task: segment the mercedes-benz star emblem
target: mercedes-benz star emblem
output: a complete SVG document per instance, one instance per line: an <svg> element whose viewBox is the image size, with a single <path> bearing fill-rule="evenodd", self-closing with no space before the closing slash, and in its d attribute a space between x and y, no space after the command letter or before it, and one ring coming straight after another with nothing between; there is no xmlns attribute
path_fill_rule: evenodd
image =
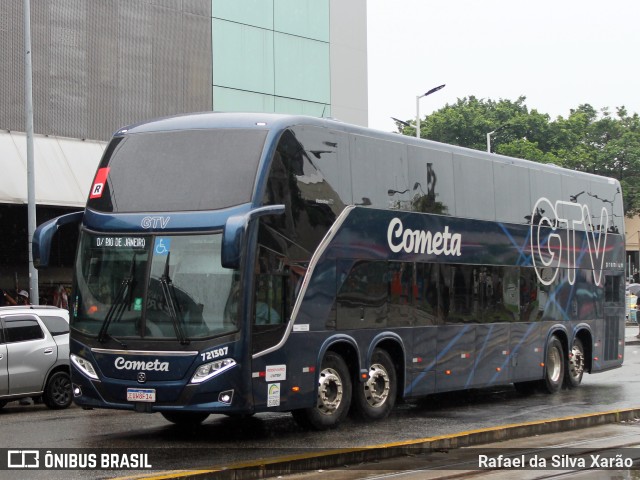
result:
<svg viewBox="0 0 640 480"><path fill-rule="evenodd" d="M138 372L137 377L138 384L139 383L145 383L146 381L146 373L144 372Z"/></svg>

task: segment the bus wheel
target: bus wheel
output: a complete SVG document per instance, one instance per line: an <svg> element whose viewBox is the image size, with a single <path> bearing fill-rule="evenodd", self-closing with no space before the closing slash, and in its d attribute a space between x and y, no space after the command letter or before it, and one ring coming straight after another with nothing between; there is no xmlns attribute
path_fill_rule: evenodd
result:
<svg viewBox="0 0 640 480"><path fill-rule="evenodd" d="M541 383L542 390L548 393L555 393L559 391L562 386L564 378L564 370L565 365L563 348L559 339L555 336L551 336L548 342L547 347L545 366L545 376Z"/></svg>
<svg viewBox="0 0 640 480"><path fill-rule="evenodd" d="M580 339L576 338L570 351L565 372L565 386L568 388L574 388L580 385L583 376L585 363L584 347Z"/></svg>
<svg viewBox="0 0 640 480"><path fill-rule="evenodd" d="M172 412L161 412L162 416L167 420L175 424L187 426L188 425L198 425L202 423L209 415L209 413L203 412Z"/></svg>
<svg viewBox="0 0 640 480"><path fill-rule="evenodd" d="M318 378L318 387L316 403L315 407L292 411L293 416L297 423L304 427L319 430L324 430L336 427L345 417L348 412L351 400L352 390L351 378L346 364L340 355L333 352L326 352Z"/></svg>
<svg viewBox="0 0 640 480"><path fill-rule="evenodd" d="M386 351L377 348L373 353L367 379L364 383L360 383L356 384L355 397L355 411L356 415L366 420L375 420L387 417L393 408L395 403L397 386L395 367L389 355Z"/></svg>

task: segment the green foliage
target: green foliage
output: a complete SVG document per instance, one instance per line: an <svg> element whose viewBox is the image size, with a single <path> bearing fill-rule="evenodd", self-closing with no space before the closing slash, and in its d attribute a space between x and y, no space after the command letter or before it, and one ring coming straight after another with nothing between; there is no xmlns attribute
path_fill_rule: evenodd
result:
<svg viewBox="0 0 640 480"><path fill-rule="evenodd" d="M564 167L619 179L625 196L625 212L629 217L640 213L640 117L636 114L629 115L624 107L618 107L613 115L606 108L599 112L587 103L571 110L567 118L560 116L553 120L547 115L527 108L524 95L515 101L482 99L471 96L456 100L456 104L446 106L421 120L421 137L484 151L487 147L487 132L494 132L491 136L491 150L495 153L545 163L553 163ZM415 135L415 122L409 121L408 126L398 122L398 131L407 135Z"/></svg>

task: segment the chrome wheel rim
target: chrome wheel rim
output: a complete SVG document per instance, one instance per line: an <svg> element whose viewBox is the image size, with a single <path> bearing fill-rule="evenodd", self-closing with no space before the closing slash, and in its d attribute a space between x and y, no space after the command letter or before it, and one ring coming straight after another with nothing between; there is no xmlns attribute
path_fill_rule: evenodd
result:
<svg viewBox="0 0 640 480"><path fill-rule="evenodd" d="M560 380L562 368L562 361L560 353L557 348L553 347L550 351L548 357L547 368L549 380L555 383L559 382Z"/></svg>
<svg viewBox="0 0 640 480"><path fill-rule="evenodd" d="M317 407L320 412L325 415L332 415L339 407L343 398L343 383L338 373L333 368L326 368L320 372L319 378L318 397Z"/></svg>
<svg viewBox="0 0 640 480"><path fill-rule="evenodd" d="M388 373L382 364L374 364L370 366L369 377L364 384L364 395L367 402L371 407L379 407L385 403L389 397L390 385L390 381Z"/></svg>
<svg viewBox="0 0 640 480"><path fill-rule="evenodd" d="M569 371L571 376L575 379L579 379L583 375L584 369L584 354L578 346L574 345L572 348L569 359Z"/></svg>

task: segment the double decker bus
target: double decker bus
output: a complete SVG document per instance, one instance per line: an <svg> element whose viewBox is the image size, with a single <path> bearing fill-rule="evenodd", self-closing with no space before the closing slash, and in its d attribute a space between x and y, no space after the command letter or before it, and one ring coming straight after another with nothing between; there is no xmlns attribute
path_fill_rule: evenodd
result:
<svg viewBox="0 0 640 480"><path fill-rule="evenodd" d="M80 234L70 306L72 384L74 401L82 407L158 412L174 423L200 423L210 414L247 415L263 412L292 412L294 419L306 427L321 429L336 427L349 411L367 421L386 417L397 402L448 391L508 384L523 392L539 389L552 393L579 385L585 372L595 373L621 366L624 348L624 227L621 189L617 180L527 161L368 129L324 119L268 114L203 113L166 118L126 127L116 132L101 158L85 209L41 224L34 236L34 258L43 266L47 265L51 240L59 225L79 222Z"/></svg>

